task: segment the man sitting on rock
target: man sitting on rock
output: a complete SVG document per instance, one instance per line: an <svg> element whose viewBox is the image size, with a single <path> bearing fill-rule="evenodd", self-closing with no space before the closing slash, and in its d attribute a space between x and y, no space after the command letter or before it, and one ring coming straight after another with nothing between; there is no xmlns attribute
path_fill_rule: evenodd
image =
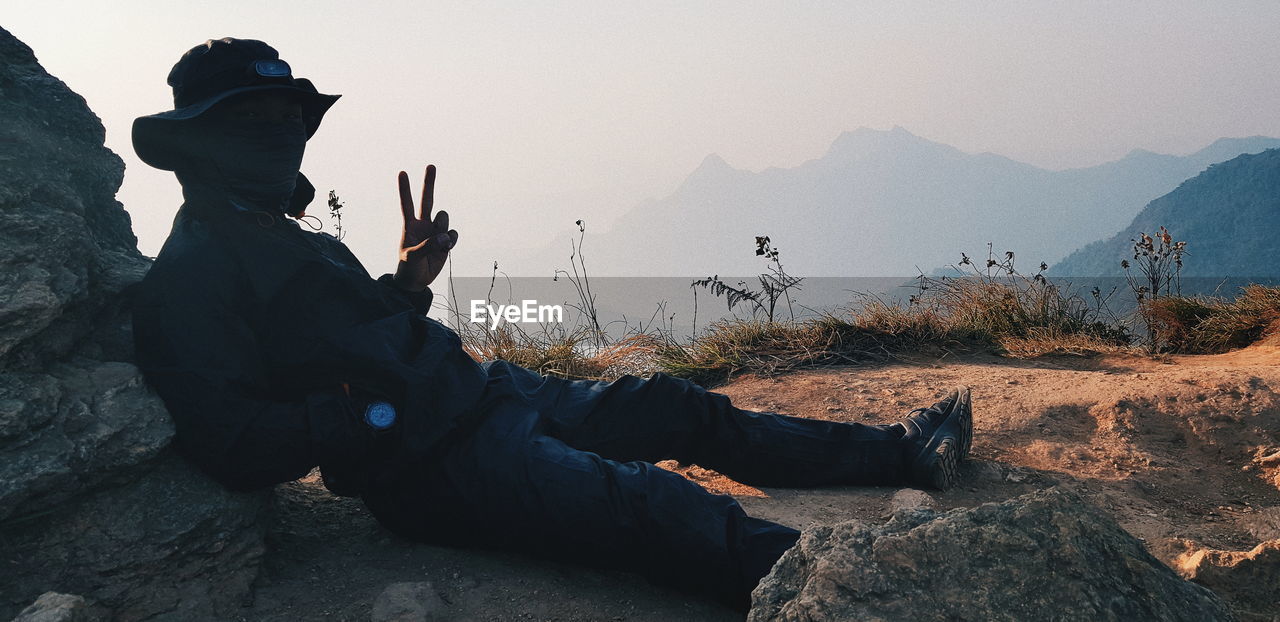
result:
<svg viewBox="0 0 1280 622"><path fill-rule="evenodd" d="M432 301L430 286L458 237L444 211L431 215L435 168L428 166L420 205L415 208L406 174L398 178L404 226L397 271L374 279L344 245L331 236L304 230L296 223L315 191L299 171L306 143L338 96L321 94L262 41L229 39L207 41L184 54L169 74L176 109L135 120L133 139L136 152L148 165L175 172L185 194L171 233L137 293L134 322L139 365L174 417L180 451L232 490L249 490L293 480L320 466L326 486L339 495L360 496L379 522L403 537L434 544L499 547L561 560L639 571L652 580L710 594L743 611L752 589L799 536L795 529L748 516L732 497L714 494L653 462L669 459L700 465L754 486L903 485L949 488L969 450L972 429L968 389L958 389L929 408L915 409L897 424L868 426L745 411L725 397L664 373L604 382L551 378L503 361L474 362L452 330L425 315Z"/></svg>

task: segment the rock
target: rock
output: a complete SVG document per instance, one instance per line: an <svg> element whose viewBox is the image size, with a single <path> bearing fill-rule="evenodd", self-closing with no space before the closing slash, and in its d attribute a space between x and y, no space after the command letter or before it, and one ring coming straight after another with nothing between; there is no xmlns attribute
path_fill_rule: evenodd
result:
<svg viewBox="0 0 1280 622"><path fill-rule="evenodd" d="M0 178L0 369L12 368L14 362L37 363L67 356L81 339L94 334L94 320L120 306L119 290L144 273L149 263L137 250L128 215L114 197L123 177L123 161L104 146L105 131L99 119L87 108L84 100L42 69L29 48L0 28L0 157L5 173Z"/></svg>
<svg viewBox="0 0 1280 622"><path fill-rule="evenodd" d="M45 510L153 462L169 444L175 431L163 404L149 391L136 367L125 362L82 360L55 363L37 372L9 372L0 377L0 522L17 514L30 515Z"/></svg>
<svg viewBox="0 0 1280 622"><path fill-rule="evenodd" d="M403 582L389 585L377 598L374 603L371 616L372 622L424 622L444 620L447 606L440 597L430 582Z"/></svg>
<svg viewBox="0 0 1280 622"><path fill-rule="evenodd" d="M1280 619L1280 539L1273 539L1259 544L1250 551L1229 551L1202 549L1185 553L1175 561L1175 566L1181 575L1212 589L1228 601L1240 617L1245 620L1271 620Z"/></svg>
<svg viewBox="0 0 1280 622"><path fill-rule="evenodd" d="M1280 506L1273 506L1260 509L1250 515L1245 516L1241 521L1253 536L1262 541L1280 539Z"/></svg>
<svg viewBox="0 0 1280 622"><path fill-rule="evenodd" d="M0 569L0 619L9 619L49 587L74 592L116 617L137 621L164 614L183 619L229 618L248 596L263 548L267 494L230 494L175 456L169 447L175 431L166 410L135 368L128 292L151 265L137 250L128 215L114 197L123 177L123 161L104 146L105 129L83 99L42 69L30 48L0 28L0 216Z"/></svg>
<svg viewBox="0 0 1280 622"><path fill-rule="evenodd" d="M1000 464L994 462L982 460L972 460L967 463L969 471L966 475L966 479L977 482L1004 483L1005 479L1005 471Z"/></svg>
<svg viewBox="0 0 1280 622"><path fill-rule="evenodd" d="M85 622L91 619L87 614L84 600L81 596L50 592L46 592L37 598L35 602L20 612L13 622Z"/></svg>
<svg viewBox="0 0 1280 622"><path fill-rule="evenodd" d="M121 618L139 620L166 613L183 620L224 619L232 617L248 595L264 550L262 527L265 523L266 493L252 494L231 493L195 470L179 457L169 453L147 472L122 485L102 489L46 513L5 524L4 563L25 570L5 579L4 594L36 594L50 584L88 596Z"/></svg>
<svg viewBox="0 0 1280 622"><path fill-rule="evenodd" d="M889 502L888 513L890 515L903 510L914 509L930 509L934 508L936 504L934 499L927 493L920 490L907 488L899 490L895 493Z"/></svg>
<svg viewBox="0 0 1280 622"><path fill-rule="evenodd" d="M749 621L902 620L1174 620L1201 621L1233 619L1225 604L1208 589L1182 579L1148 553L1142 545L1105 514L1069 491L1054 487L1007 501L940 513L925 509L903 509L884 525L869 525L855 520L805 530L798 544L785 554L755 590Z"/></svg>

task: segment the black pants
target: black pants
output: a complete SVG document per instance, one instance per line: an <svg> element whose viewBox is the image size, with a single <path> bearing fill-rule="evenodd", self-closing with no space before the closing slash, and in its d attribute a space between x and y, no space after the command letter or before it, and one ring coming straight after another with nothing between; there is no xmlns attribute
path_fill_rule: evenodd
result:
<svg viewBox="0 0 1280 622"><path fill-rule="evenodd" d="M749 485L803 487L836 484L900 484L904 471L899 435L883 427L830 422L737 409L725 395L709 392L690 382L660 373L646 380L628 375L613 382L569 381L544 376L502 361L486 363L490 391L506 394L489 402L485 416L466 434L450 439L437 454L364 493L365 502L380 522L406 538L449 546L477 546L518 550L553 559L637 571L654 581L708 594L742 611L749 606L751 590L798 537L797 530L747 515L733 497L709 493L695 483L651 463L667 459L697 464Z"/></svg>

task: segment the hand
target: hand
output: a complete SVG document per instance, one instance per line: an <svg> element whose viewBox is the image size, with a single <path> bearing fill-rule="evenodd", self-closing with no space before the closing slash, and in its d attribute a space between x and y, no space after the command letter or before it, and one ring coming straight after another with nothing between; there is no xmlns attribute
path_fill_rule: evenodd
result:
<svg viewBox="0 0 1280 622"><path fill-rule="evenodd" d="M433 197L436 169L434 165L427 165L419 210L416 216L407 174L403 171L399 172L398 180L404 226L399 248L399 263L394 277L398 286L409 291L421 291L432 283L443 267L449 252L457 243L458 231L449 229L449 215L441 209L432 220Z"/></svg>

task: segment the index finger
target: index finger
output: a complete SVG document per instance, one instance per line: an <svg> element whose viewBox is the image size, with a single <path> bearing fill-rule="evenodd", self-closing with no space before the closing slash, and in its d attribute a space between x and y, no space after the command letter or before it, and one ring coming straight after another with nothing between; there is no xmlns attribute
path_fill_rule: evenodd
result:
<svg viewBox="0 0 1280 622"><path fill-rule="evenodd" d="M430 221L433 204L433 198L436 169L435 165L427 165L423 186L421 201L421 211L418 217L425 221Z"/></svg>
<svg viewBox="0 0 1280 622"><path fill-rule="evenodd" d="M414 219L414 206L410 186L409 179L405 171L400 171L398 177L398 182L402 213L406 225Z"/></svg>

